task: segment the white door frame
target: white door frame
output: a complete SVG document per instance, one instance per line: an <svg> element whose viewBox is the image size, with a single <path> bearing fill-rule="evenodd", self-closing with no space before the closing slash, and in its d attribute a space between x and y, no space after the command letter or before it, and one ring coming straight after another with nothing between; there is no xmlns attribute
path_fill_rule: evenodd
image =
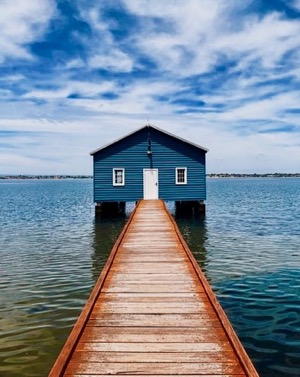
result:
<svg viewBox="0 0 300 377"><path fill-rule="evenodd" d="M158 169L145 168L144 170L143 168L143 196L144 200L151 200L158 199Z"/></svg>

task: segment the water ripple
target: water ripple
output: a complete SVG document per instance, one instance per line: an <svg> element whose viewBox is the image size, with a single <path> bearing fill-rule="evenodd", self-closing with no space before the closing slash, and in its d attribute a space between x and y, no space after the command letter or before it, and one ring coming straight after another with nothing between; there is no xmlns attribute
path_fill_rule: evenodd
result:
<svg viewBox="0 0 300 377"><path fill-rule="evenodd" d="M264 274L249 275L229 280L216 282L214 288L226 313L233 324L239 336L262 375L280 376L284 375L299 375L300 365L299 361L300 327L300 311L299 292L295 292L295 287L299 287L300 279L300 269L293 269ZM281 369L287 358L292 366L287 369Z"/></svg>

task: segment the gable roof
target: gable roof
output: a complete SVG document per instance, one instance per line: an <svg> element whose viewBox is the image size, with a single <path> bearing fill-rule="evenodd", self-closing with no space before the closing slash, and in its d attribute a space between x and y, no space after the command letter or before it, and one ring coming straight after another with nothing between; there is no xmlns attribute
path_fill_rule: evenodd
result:
<svg viewBox="0 0 300 377"><path fill-rule="evenodd" d="M153 129L172 137L192 146L193 146L205 152L205 153L208 152L208 149L182 138L175 135L150 124L148 124L144 126L120 138L95 150L93 150L90 154L91 156L102 150L136 133L146 128L151 129Z"/></svg>

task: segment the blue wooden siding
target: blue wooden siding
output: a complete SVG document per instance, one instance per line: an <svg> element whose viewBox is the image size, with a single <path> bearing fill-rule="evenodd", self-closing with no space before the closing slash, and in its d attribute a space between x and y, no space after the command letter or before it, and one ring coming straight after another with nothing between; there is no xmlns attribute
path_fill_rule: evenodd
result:
<svg viewBox="0 0 300 377"><path fill-rule="evenodd" d="M163 133L157 129L146 127L130 135L94 154L94 198L95 202L107 201L134 201L143 198L143 168L154 168L158 169L159 179L159 198L166 200L206 200L206 188L205 151L171 136ZM113 168L125 168L125 186L113 186ZM176 185L175 167L187 167L187 185ZM148 144L148 131L150 131L152 154L150 159L147 154Z"/></svg>

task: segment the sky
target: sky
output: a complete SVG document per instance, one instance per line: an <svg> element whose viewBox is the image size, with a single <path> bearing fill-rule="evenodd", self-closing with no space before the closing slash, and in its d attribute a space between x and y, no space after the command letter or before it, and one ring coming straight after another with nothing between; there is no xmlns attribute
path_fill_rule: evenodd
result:
<svg viewBox="0 0 300 377"><path fill-rule="evenodd" d="M300 0L38 0L0 0L0 174L92 174L92 159L89 152L139 129L148 123L209 149L207 156L207 173L233 173L300 172Z"/></svg>

